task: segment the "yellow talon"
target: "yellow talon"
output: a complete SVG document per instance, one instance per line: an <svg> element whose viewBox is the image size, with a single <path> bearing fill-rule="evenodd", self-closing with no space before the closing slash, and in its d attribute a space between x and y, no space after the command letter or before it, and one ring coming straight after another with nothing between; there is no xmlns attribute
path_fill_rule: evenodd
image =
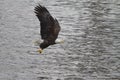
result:
<svg viewBox="0 0 120 80"><path fill-rule="evenodd" d="M37 51L37 52L42 53L43 51L40 47Z"/></svg>

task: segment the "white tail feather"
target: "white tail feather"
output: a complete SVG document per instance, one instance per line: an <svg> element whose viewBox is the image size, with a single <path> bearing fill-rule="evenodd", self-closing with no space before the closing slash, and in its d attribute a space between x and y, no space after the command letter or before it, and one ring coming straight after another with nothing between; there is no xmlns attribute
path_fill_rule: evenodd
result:
<svg viewBox="0 0 120 80"><path fill-rule="evenodd" d="M62 39L56 39L55 43L57 44L64 43L64 40Z"/></svg>

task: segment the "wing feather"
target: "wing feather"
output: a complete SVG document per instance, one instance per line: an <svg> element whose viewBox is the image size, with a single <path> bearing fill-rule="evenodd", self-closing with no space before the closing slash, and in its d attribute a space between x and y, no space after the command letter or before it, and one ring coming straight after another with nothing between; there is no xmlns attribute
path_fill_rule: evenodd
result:
<svg viewBox="0 0 120 80"><path fill-rule="evenodd" d="M48 39L50 42L50 40L55 41L55 40L58 36L59 30L60 32L60 27L58 22L56 18L55 20L51 15L47 9L39 4L40 5L36 6L34 10L35 10L35 13L40 22L41 30L40 28L41 38L45 40Z"/></svg>

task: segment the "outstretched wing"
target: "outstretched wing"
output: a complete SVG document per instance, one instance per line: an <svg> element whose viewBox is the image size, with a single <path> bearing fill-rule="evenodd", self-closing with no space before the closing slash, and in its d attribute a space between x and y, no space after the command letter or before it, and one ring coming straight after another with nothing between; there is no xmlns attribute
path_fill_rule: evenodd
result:
<svg viewBox="0 0 120 80"><path fill-rule="evenodd" d="M51 40L52 39L54 38L55 39L56 39L60 30L60 27L58 21L52 17L48 10L44 7L40 5L39 5L35 7L35 11L36 15L38 18L40 22L41 27L40 31L41 35L41 38L45 40L47 39L51 39L49 38L52 36Z"/></svg>

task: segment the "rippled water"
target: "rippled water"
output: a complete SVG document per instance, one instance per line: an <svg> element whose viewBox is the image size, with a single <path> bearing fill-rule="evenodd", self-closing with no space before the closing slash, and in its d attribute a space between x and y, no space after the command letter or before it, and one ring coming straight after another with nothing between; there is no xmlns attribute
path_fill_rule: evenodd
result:
<svg viewBox="0 0 120 80"><path fill-rule="evenodd" d="M120 80L120 0L19 0L1 0L0 3L0 80ZM43 54L36 53L37 47L33 45L33 41L40 38L39 33L39 22L35 15L33 11L36 4L38 1L43 5L47 7L52 15L58 19L62 28L59 37L64 39L66 43L54 45L44 50Z"/></svg>

